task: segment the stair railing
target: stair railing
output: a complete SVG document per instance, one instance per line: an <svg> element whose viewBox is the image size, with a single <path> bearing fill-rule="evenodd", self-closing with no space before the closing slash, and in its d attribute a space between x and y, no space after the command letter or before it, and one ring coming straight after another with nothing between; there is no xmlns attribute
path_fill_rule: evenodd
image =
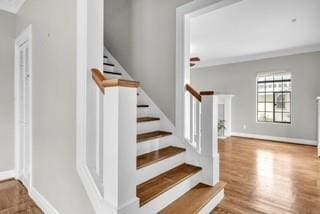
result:
<svg viewBox="0 0 320 214"><path fill-rule="evenodd" d="M203 170L203 182L209 185L215 185L219 180L219 165L218 142L218 98L215 96L213 91L207 91L197 92L191 85L187 84L186 86L185 101L185 130L184 134L186 142L197 152L189 151L191 157L190 161L201 166Z"/></svg>
<svg viewBox="0 0 320 214"><path fill-rule="evenodd" d="M103 198L107 205L118 212L128 213L139 208L139 201L136 195L136 186L135 182L136 172L136 151L137 109L137 89L139 86L139 82L117 79L113 79L107 80L103 74L97 69L92 69L92 77L103 94L103 116L101 116L103 127L102 131L103 149L103 190L104 188Z"/></svg>

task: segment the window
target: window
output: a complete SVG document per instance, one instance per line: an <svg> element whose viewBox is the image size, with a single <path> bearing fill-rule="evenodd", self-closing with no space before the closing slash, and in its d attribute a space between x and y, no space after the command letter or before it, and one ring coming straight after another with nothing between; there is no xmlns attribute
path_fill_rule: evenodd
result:
<svg viewBox="0 0 320 214"><path fill-rule="evenodd" d="M291 73L265 73L263 74L258 74L257 79L257 121L261 122L282 123L291 124L291 92L292 88L291 79Z"/></svg>

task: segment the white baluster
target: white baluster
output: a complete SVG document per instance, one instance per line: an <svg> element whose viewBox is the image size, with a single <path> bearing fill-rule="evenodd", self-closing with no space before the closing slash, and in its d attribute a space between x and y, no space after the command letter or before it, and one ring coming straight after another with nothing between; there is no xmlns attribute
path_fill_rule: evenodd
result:
<svg viewBox="0 0 320 214"><path fill-rule="evenodd" d="M190 142L193 146L194 140L194 98L195 97L191 96L189 106L190 104L190 125L189 123L190 127Z"/></svg>

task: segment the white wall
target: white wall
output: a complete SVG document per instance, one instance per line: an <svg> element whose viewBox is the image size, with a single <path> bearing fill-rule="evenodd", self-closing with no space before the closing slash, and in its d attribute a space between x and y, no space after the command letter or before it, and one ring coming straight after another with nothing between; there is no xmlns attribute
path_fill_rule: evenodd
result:
<svg viewBox="0 0 320 214"><path fill-rule="evenodd" d="M191 0L105 0L105 46L135 80L140 81L142 87L172 122L175 122L175 101L176 49L176 8L186 3L191 2Z"/></svg>
<svg viewBox="0 0 320 214"><path fill-rule="evenodd" d="M232 131L235 132L260 135L267 135L279 137L313 140L317 140L317 114L316 97L320 95L320 52L304 54L254 61L203 68L196 69L191 72L191 82L198 90L213 90L218 93L229 94L234 94L232 109ZM278 124L256 123L256 75L260 72L277 71L284 70L292 73L292 82L293 86L292 97L292 125ZM245 124L248 129L243 129Z"/></svg>
<svg viewBox="0 0 320 214"><path fill-rule="evenodd" d="M76 168L76 35L76 28L77 24L76 15L76 0L57 0L53 1L47 0L41 0L37 1L29 0L23 6L17 15L17 23L16 31L17 35L25 29L29 24L33 24L33 128L33 185L61 214L90 214L94 212L78 175Z"/></svg>
<svg viewBox="0 0 320 214"><path fill-rule="evenodd" d="M14 169L14 80L14 50L15 28L15 16L9 13L0 10L0 172Z"/></svg>

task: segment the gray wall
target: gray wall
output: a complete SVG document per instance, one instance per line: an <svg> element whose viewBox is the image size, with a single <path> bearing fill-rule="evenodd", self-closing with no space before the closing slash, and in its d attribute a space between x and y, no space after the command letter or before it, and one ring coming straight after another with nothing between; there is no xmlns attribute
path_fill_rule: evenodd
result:
<svg viewBox="0 0 320 214"><path fill-rule="evenodd" d="M13 80L14 76L14 49L15 27L15 16L4 11L0 11L0 87L0 149L0 172L14 169L14 84Z"/></svg>
<svg viewBox="0 0 320 214"><path fill-rule="evenodd" d="M312 140L316 140L317 136L317 108L316 97L320 95L320 52L304 54L255 61L196 69L191 72L191 82L198 90L213 90L218 93L235 95L232 107L232 131L235 132L282 137ZM292 97L292 125L274 124L256 123L256 77L257 73L262 72L274 71L276 70L285 70L292 73L292 82L293 86ZM242 128L246 125L247 129Z"/></svg>
<svg viewBox="0 0 320 214"><path fill-rule="evenodd" d="M17 35L25 29L29 24L33 24L33 136L33 185L60 212L64 214L80 213L86 214L95 213L86 194L76 170L76 53L76 0L57 0L53 1L49 0L28 0L24 5L17 15Z"/></svg>
<svg viewBox="0 0 320 214"><path fill-rule="evenodd" d="M176 8L192 0L105 0L105 46L115 57L134 79L141 82L142 87L172 122L175 122L175 87L176 45L175 41L176 29Z"/></svg>

